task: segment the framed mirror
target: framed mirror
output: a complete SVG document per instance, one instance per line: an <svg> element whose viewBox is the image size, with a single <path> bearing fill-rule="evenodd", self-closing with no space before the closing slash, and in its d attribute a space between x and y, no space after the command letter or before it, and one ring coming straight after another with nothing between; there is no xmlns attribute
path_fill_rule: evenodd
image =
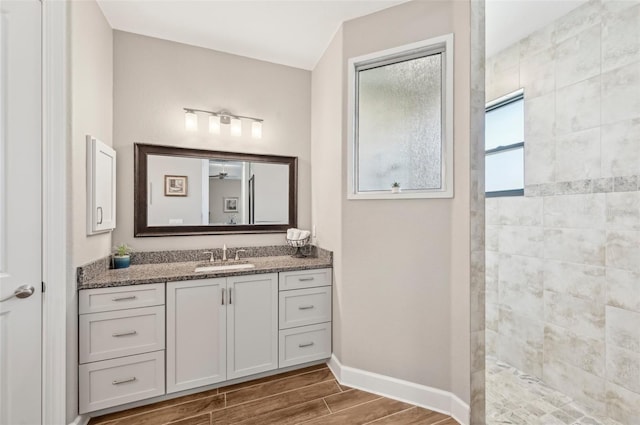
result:
<svg viewBox="0 0 640 425"><path fill-rule="evenodd" d="M288 228L297 226L297 157L223 152L143 144L134 144L134 233L135 237L238 233L268 233L285 232Z"/></svg>

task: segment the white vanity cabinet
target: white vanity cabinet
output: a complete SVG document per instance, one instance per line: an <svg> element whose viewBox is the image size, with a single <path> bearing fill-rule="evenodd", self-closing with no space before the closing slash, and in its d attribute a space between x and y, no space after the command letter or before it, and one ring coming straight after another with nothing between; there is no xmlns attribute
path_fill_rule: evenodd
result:
<svg viewBox="0 0 640 425"><path fill-rule="evenodd" d="M280 302L279 325L279 367L283 368L331 357L331 341L332 326L331 319L331 268L324 269L283 272L279 273L279 294Z"/></svg>
<svg viewBox="0 0 640 425"><path fill-rule="evenodd" d="M164 283L156 284L125 287L89 289L82 291L79 296L79 412L85 413L165 394L165 316Z"/></svg>
<svg viewBox="0 0 640 425"><path fill-rule="evenodd" d="M277 369L278 365L278 273L272 273L167 283L167 394Z"/></svg>

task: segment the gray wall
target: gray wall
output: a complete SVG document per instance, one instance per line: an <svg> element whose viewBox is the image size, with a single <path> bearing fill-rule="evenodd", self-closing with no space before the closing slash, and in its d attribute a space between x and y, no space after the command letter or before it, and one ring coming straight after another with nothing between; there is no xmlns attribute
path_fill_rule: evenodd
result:
<svg viewBox="0 0 640 425"><path fill-rule="evenodd" d="M69 423L77 416L77 298L75 273L76 267L109 254L111 250L112 240L111 233L86 236L86 135L90 134L108 145L112 145L112 112L113 66L112 31L96 2L92 1L69 2L70 56L70 138L68 150L68 223L70 247L70 257L67 284L67 417Z"/></svg>
<svg viewBox="0 0 640 425"><path fill-rule="evenodd" d="M119 31L114 31L114 146L118 154L118 204L117 215L118 225L113 236L115 243L126 242L138 250L193 249L227 246L285 244L285 234L133 238L133 143L146 143L214 150L298 156L298 220L300 228L309 228L311 220L310 161L311 72L303 70L210 50ZM263 139L251 139L249 126L243 127L243 137L231 137L225 125L220 135L212 135L207 132L206 115L199 116L199 132L185 132L183 107L211 110L226 109L233 113L264 118Z"/></svg>
<svg viewBox="0 0 640 425"><path fill-rule="evenodd" d="M432 2L411 2L344 23L313 73L313 94L326 91L313 99L312 140L313 163L314 223L317 227L319 244L334 249L337 266L335 270L334 328L338 330L334 342L334 352L345 365L453 392L469 403L470 358L469 341L469 222L469 75L469 2L437 1ZM345 78L348 58L456 31L455 52L455 199L346 201L346 116L347 82ZM340 125L341 132L334 131Z"/></svg>
<svg viewBox="0 0 640 425"><path fill-rule="evenodd" d="M640 423L640 207L638 187L640 168L640 5L636 2L606 2L592 1L489 59L487 65L487 101L523 87L525 91L525 197L487 199L487 353L545 381L597 412L627 424Z"/></svg>

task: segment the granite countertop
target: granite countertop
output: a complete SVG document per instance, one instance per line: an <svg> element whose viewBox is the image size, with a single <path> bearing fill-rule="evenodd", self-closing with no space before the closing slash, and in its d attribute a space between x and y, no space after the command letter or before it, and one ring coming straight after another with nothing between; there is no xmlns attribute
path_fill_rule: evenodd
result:
<svg viewBox="0 0 640 425"><path fill-rule="evenodd" d="M254 264L256 268L213 272L194 272L196 266L206 264L202 261L175 262L132 265L128 268L122 269L113 269L105 270L89 279L78 284L78 290L143 284L158 283L169 281L179 281L221 277L268 273L284 271L306 270L332 267L332 258L322 257L293 258L289 255L283 256L251 257L245 258L240 262ZM223 264L232 264L237 263L232 260ZM222 265L223 263L216 261L214 265Z"/></svg>

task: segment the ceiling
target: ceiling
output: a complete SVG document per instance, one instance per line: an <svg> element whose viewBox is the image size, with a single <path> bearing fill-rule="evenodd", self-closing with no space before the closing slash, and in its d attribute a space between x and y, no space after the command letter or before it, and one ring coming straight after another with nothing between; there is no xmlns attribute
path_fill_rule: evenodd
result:
<svg viewBox="0 0 640 425"><path fill-rule="evenodd" d="M564 15L573 9L587 2L587 0L486 0L486 53L487 57L491 56Z"/></svg>
<svg viewBox="0 0 640 425"><path fill-rule="evenodd" d="M129 0L97 0L110 25L115 29L183 43L309 70L314 68L342 22L372 13L402 3L408 0L251 0Z"/></svg>
<svg viewBox="0 0 640 425"><path fill-rule="evenodd" d="M125 31L211 49L309 70L313 69L342 22L400 4L408 0L127 0L97 0L112 28ZM586 0L486 0L486 56L491 56L588 1Z"/></svg>

